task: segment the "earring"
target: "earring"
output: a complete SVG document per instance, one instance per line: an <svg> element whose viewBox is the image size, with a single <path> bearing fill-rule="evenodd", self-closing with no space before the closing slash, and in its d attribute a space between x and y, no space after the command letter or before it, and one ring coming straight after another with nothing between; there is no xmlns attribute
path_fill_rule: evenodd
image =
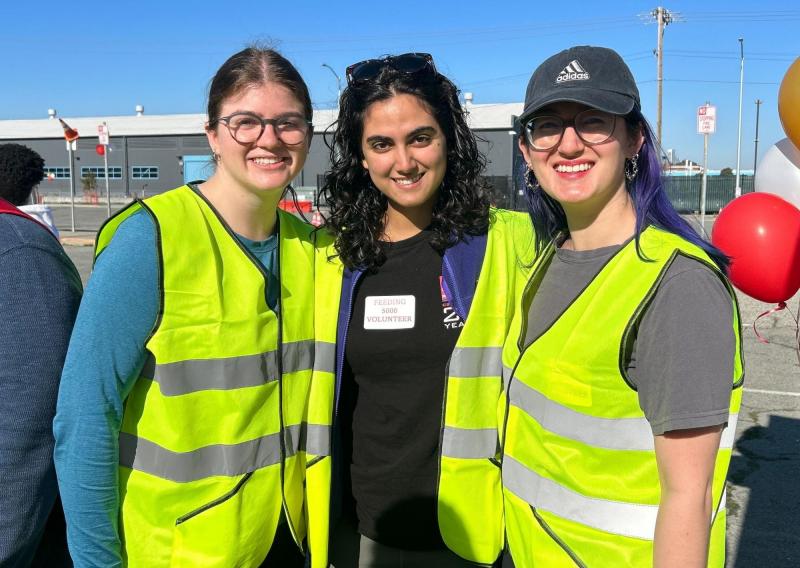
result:
<svg viewBox="0 0 800 568"><path fill-rule="evenodd" d="M524 176L524 180L526 185L530 192L534 193L541 188L541 187L538 181L529 165L526 168L526 172Z"/></svg>
<svg viewBox="0 0 800 568"><path fill-rule="evenodd" d="M215 163L219 163L220 158L220 154L213 150L212 151L212 158Z"/></svg>
<svg viewBox="0 0 800 568"><path fill-rule="evenodd" d="M625 176L628 181L633 181L638 174L638 160L639 156L638 153L630 158L625 160L624 170Z"/></svg>

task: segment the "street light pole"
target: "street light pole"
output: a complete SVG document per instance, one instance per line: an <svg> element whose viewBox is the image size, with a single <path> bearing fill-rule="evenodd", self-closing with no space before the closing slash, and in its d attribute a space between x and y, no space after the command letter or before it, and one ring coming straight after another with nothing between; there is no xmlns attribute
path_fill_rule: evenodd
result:
<svg viewBox="0 0 800 568"><path fill-rule="evenodd" d="M735 187L735 197L737 198L741 196L741 175L740 171L741 157L741 142L742 120L743 85L744 69L744 64L743 37L738 38L740 46L740 78L739 101L738 123L737 144L736 176Z"/></svg>
<svg viewBox="0 0 800 568"><path fill-rule="evenodd" d="M341 81L339 76L333 68L328 63L323 63L321 67L327 68L334 76L336 80L337 84L337 109L338 109L341 96Z"/></svg>

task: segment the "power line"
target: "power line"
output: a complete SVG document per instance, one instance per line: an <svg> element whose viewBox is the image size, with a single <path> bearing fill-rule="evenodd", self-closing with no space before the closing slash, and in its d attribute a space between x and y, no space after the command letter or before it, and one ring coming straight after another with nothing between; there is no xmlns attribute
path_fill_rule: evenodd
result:
<svg viewBox="0 0 800 568"><path fill-rule="evenodd" d="M723 84L734 84L739 85L739 81L738 81L703 79L668 79L662 79L666 82L681 82L700 83ZM749 85L779 85L781 82L769 82L749 81L745 81L744 84ZM637 84L645 84L658 82L656 78L647 80L636 81Z"/></svg>

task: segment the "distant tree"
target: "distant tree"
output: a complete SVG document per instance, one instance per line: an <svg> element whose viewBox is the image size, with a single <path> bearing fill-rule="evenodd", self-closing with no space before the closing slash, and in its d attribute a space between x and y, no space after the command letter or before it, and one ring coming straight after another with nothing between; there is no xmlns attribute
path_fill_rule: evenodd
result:
<svg viewBox="0 0 800 568"><path fill-rule="evenodd" d="M84 192L94 192L97 188L97 178L95 173L90 169L81 179L82 186Z"/></svg>
<svg viewBox="0 0 800 568"><path fill-rule="evenodd" d="M728 167L721 169L720 174L722 176L733 176L734 174L732 168Z"/></svg>

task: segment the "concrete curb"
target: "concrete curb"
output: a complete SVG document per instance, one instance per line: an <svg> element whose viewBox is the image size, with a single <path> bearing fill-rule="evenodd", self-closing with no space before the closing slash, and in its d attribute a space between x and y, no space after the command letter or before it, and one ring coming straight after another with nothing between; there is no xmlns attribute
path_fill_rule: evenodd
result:
<svg viewBox="0 0 800 568"><path fill-rule="evenodd" d="M94 239L85 237L62 237L60 240L63 246L94 246Z"/></svg>

